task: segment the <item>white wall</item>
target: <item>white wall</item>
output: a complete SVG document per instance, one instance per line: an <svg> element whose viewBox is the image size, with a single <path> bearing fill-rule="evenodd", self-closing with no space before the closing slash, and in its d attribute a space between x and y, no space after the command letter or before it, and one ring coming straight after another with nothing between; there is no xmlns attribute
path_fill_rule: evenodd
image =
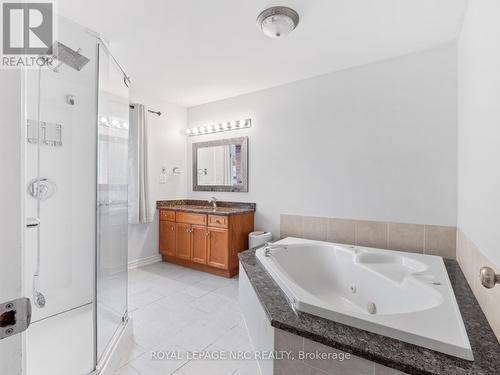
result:
<svg viewBox="0 0 500 375"><path fill-rule="evenodd" d="M149 98L139 93L131 92L131 102L144 104L153 110L163 112L160 117L154 114L149 114L149 166L151 207L155 209L157 200L186 198L186 144L184 131L186 124L187 113L185 108ZM158 240L159 234L158 213L156 213L154 222L149 224L129 225L129 262L158 255ZM159 179L162 166L166 168L169 173L166 184L160 184ZM171 170L175 167L181 167L182 175L173 175Z"/></svg>
<svg viewBox="0 0 500 375"><path fill-rule="evenodd" d="M428 51L334 73L188 109L188 126L197 126L249 117L253 119L253 129L224 133L225 137L249 136L250 170L249 193L215 193L193 192L191 176L188 172L188 190L190 198L207 198L213 195L225 200L257 202L256 227L279 234L279 214L285 213L445 225L456 225L457 132L456 127L456 42ZM221 134L192 137L188 138L187 161L191 166L191 143L220 138Z"/></svg>
<svg viewBox="0 0 500 375"><path fill-rule="evenodd" d="M459 79L458 89L459 95L458 166L458 225L483 253L500 268L500 230L498 225L500 216L500 22L500 2L496 0L470 0L459 43L458 55L459 63Z"/></svg>

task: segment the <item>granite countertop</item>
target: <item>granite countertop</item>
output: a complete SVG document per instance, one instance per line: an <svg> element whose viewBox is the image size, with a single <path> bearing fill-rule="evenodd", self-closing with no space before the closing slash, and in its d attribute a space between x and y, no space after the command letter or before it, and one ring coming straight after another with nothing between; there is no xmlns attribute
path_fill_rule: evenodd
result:
<svg viewBox="0 0 500 375"><path fill-rule="evenodd" d="M199 213L218 215L235 215L244 213L253 212L256 210L256 203L217 201L217 208L213 208L207 201L201 200L168 200L166 201L157 201L157 209L166 209L176 211Z"/></svg>
<svg viewBox="0 0 500 375"><path fill-rule="evenodd" d="M270 321L272 326L355 355L409 374L442 375L498 375L500 371L500 346L469 286L456 260L444 260L473 350L474 361L468 361L380 335L331 321L305 313L293 311L281 290L257 259L255 255L255 248L239 254L240 261Z"/></svg>

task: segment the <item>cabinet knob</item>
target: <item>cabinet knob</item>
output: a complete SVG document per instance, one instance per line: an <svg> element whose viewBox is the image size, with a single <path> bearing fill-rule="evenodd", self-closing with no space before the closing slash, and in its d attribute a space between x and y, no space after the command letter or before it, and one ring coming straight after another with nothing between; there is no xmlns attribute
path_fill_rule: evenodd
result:
<svg viewBox="0 0 500 375"><path fill-rule="evenodd" d="M206 232L205 235L208 236L210 235L210 232Z"/></svg>

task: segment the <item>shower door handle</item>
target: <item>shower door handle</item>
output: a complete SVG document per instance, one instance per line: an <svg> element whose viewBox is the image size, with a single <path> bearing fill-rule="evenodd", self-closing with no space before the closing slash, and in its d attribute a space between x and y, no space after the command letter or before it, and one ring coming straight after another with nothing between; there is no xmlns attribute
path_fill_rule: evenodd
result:
<svg viewBox="0 0 500 375"><path fill-rule="evenodd" d="M34 228L39 226L40 224L40 220L37 218L32 217L28 217L26 220L26 227L29 228Z"/></svg>

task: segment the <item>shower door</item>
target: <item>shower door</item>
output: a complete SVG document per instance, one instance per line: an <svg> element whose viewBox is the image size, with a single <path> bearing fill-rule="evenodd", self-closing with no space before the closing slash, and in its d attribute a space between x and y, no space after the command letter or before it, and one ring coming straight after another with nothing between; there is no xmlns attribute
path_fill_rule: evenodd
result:
<svg viewBox="0 0 500 375"><path fill-rule="evenodd" d="M97 276L97 302L96 306L97 334L97 352L96 363L102 363L109 354L109 350L113 345L127 319L128 223L128 157L129 113L129 92L124 75L104 44L99 44L98 56L99 60L98 121L98 155L97 178L98 185Z"/></svg>
<svg viewBox="0 0 500 375"><path fill-rule="evenodd" d="M26 358L25 375L44 375L87 374L95 368L94 325L94 304L96 229L96 209L97 99L97 45L95 37L87 33L85 28L61 17L56 17L59 31L54 41L59 51L68 51L51 68L27 69L25 73L25 118L22 141L24 152L23 208L25 221L24 238L24 295L32 300L32 323L25 335L25 348Z"/></svg>

